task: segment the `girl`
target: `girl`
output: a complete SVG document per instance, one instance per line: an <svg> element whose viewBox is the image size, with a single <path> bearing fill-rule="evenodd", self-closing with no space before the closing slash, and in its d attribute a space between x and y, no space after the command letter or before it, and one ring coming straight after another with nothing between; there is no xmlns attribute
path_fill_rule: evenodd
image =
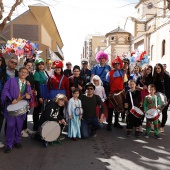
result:
<svg viewBox="0 0 170 170"><path fill-rule="evenodd" d="M68 108L69 122L68 137L72 138L73 140L77 140L77 138L81 138L80 128L82 115L82 111L81 107L82 109L81 101L78 99L79 95L79 89L74 89L72 93L73 97L69 100L68 104Z"/></svg>
<svg viewBox="0 0 170 170"><path fill-rule="evenodd" d="M92 82L93 83L95 87L94 94L100 96L101 99L103 103L104 109L104 116L107 120L108 114L108 109L106 104L105 101L107 97L106 96L104 87L102 86L102 82L99 76L97 75L95 75L94 77L93 75ZM98 119L100 116L99 112L100 114L99 108L96 108L96 111L97 113L96 112Z"/></svg>
<svg viewBox="0 0 170 170"><path fill-rule="evenodd" d="M140 67L137 65L136 65L133 70L132 74L130 75L130 79L135 80L136 81L138 77L140 77L141 76L140 71Z"/></svg>

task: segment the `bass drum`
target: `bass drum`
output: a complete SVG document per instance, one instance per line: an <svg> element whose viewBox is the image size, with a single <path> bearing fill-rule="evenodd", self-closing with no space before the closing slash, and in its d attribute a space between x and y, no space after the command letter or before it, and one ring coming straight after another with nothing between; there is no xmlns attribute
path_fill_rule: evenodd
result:
<svg viewBox="0 0 170 170"><path fill-rule="evenodd" d="M48 142L56 141L60 135L60 130L61 132L60 128L60 125L55 121L47 121L42 124L40 132L41 132L42 139Z"/></svg>
<svg viewBox="0 0 170 170"><path fill-rule="evenodd" d="M162 108L166 105L167 101L167 97L165 96L166 95L160 92L156 92L156 96L160 98L161 104L161 108Z"/></svg>

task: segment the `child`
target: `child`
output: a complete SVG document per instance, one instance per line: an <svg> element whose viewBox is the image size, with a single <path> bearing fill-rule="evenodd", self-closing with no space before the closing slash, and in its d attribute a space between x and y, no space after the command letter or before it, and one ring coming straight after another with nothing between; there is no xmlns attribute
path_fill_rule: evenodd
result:
<svg viewBox="0 0 170 170"><path fill-rule="evenodd" d="M81 138L80 128L82 115L82 108L81 110L82 106L81 101L78 99L79 95L79 88L78 90L77 88L72 91L72 95L73 97L69 100L68 105L69 124L68 129L68 137L72 138L75 141L79 139L77 138Z"/></svg>
<svg viewBox="0 0 170 170"><path fill-rule="evenodd" d="M94 94L100 96L101 99L104 107L104 116L107 120L108 114L108 109L106 104L105 101L107 97L106 96L105 90L103 86L102 87L102 82L99 76L97 75L95 75L92 79L92 83L93 83L95 87ZM100 117L99 114L100 116L100 112L99 109L96 109L97 115L97 117Z"/></svg>
<svg viewBox="0 0 170 170"><path fill-rule="evenodd" d="M36 133L32 135L32 138L36 139L34 140L42 141L42 138L40 134L41 134L40 129L41 131L41 126L42 126L44 122L49 121L55 121L59 123L61 128L61 133L62 131L62 129L66 124L64 117L64 113L65 105L67 101L67 97L63 94L57 94L54 99L49 101L46 105L45 108L40 117L39 124L39 128L37 129L39 129Z"/></svg>
<svg viewBox="0 0 170 170"><path fill-rule="evenodd" d="M130 111L131 110L133 106L135 106L139 108L140 106L141 97L140 96L140 91L139 91L135 89L136 85L136 84L135 80L129 80L128 85L130 89L131 90L128 90L126 94L125 109L128 110L128 114L126 119L127 127L126 126L127 132L127 136L131 136L130 135L132 131L133 127L135 127L135 136L138 137L139 137L139 128L141 120L141 119L134 116ZM132 96L132 101L130 96L130 95Z"/></svg>
<svg viewBox="0 0 170 170"><path fill-rule="evenodd" d="M23 123L26 117L26 113L23 113L19 115L14 116L10 116L7 110L7 106L18 103L19 99L23 98L22 100L29 100L31 99L31 95L29 94L31 91L30 83L26 81L26 77L28 76L28 72L27 68L21 67L19 70L19 76L18 78L14 77L15 78L10 78L5 84L3 89L2 94L1 100L4 107L4 113L6 120L7 123L6 134L5 153L10 153L13 147L19 149L22 147L21 142L21 134Z"/></svg>
<svg viewBox="0 0 170 170"><path fill-rule="evenodd" d="M148 89L149 95L145 97L144 102L144 112L148 111L150 109L159 109L160 107L161 102L159 97L155 95L156 89L155 85L151 84L148 87ZM158 139L162 139L159 134L158 125L158 121L160 120L156 119L158 120L153 121L154 127L154 134L157 140ZM146 124L146 132L144 137L147 138L149 138L150 131L152 122L147 119Z"/></svg>

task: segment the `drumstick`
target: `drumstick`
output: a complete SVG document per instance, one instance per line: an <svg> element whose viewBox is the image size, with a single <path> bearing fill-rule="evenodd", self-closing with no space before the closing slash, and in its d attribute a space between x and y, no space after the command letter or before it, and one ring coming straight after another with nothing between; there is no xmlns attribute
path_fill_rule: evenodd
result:
<svg viewBox="0 0 170 170"><path fill-rule="evenodd" d="M31 94L33 90L31 90L31 91L27 93L21 97L16 101L18 101L22 100L24 98L26 98L24 97L28 94Z"/></svg>

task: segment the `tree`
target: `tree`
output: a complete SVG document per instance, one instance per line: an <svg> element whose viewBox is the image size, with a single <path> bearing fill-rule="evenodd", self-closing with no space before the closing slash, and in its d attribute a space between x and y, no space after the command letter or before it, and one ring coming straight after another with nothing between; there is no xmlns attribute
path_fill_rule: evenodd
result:
<svg viewBox="0 0 170 170"><path fill-rule="evenodd" d="M3 19L3 20L3 21L0 23L0 32L2 32L2 31L6 25L9 20L10 22L11 18L11 17L13 13L14 12L16 7L20 5L23 1L24 0L15 0L15 2L12 6L9 13L8 13L7 17L4 18L4 19L3 18L3 17L4 9L3 0L0 0L0 20L2 20Z"/></svg>

